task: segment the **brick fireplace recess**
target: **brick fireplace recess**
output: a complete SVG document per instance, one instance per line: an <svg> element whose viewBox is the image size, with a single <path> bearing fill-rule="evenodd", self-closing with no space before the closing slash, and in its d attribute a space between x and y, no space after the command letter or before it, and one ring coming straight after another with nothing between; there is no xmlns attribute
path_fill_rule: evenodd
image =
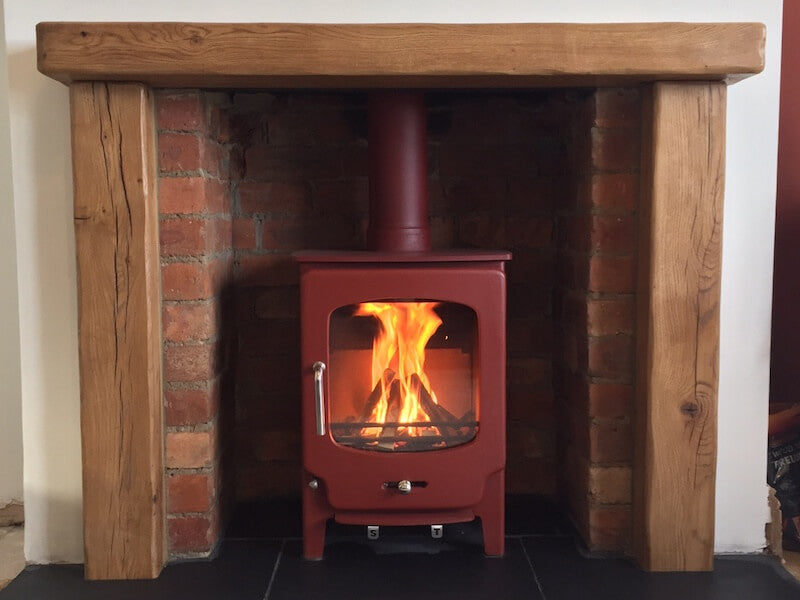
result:
<svg viewBox="0 0 800 600"><path fill-rule="evenodd" d="M71 87L76 238L78 255L86 574L89 578L154 577L167 557L208 554L218 538L226 505L300 493L300 395L301 365L297 268L289 255L310 248L328 248L344 256L367 245L367 91L376 88L425 88L431 242L434 254L446 248L509 249L515 254L508 268L507 372L508 414L497 435L508 437L505 491L560 497L589 548L627 553L649 570L700 570L712 568L719 270L724 143L725 84L762 69L763 26L752 24L525 25L346 25L52 24L39 25L39 69ZM348 312L337 326L341 363L363 352L362 331ZM438 310L454 323L472 322L457 303ZM339 421L338 436L357 444L347 421ZM316 254L305 261L327 271L326 260ZM470 406L452 409L469 424ZM478 428L493 427L484 413Z"/></svg>
<svg viewBox="0 0 800 600"><path fill-rule="evenodd" d="M510 248L516 257L508 266L509 296L508 397L506 485L508 492L567 498L587 542L596 550L626 551L630 526L632 350L634 266L633 225L639 175L640 93L638 89L606 88L594 91L481 92L431 92L427 94L428 160L422 176L430 194L430 219L433 247L440 251L455 248ZM212 389L214 405L220 404L216 373L188 374L182 352L222 354L221 337L209 334L207 317L197 318L195 306L213 304L237 332L234 398L221 404L236 405L233 432L237 456L226 477L237 502L299 493L300 423L299 396L298 270L290 263L290 253L317 245L334 249L317 257L327 264L338 254L357 265L360 250L367 247L368 184L367 95L362 93L222 93L193 90L162 90L156 96L159 131L162 275L165 295L186 285L176 274L186 268L215 270L223 263L233 296L227 303L192 289L185 298L166 300L164 332L167 345L167 441L211 445L208 429L218 423L207 411L194 418L173 411L194 405L181 399ZM169 497L197 496L197 477L220 476L214 459L207 463L169 462L167 466L172 554L206 552L215 540L217 486L203 485L197 510L181 510ZM617 314L607 334L581 320L581 301ZM593 395L605 390L612 406L586 415L580 381L592 381ZM588 339L576 335L590 331L591 341L617 345L605 359L593 356L589 375ZM189 185L202 173L217 192L206 200ZM593 235L598 248L591 250L584 220L594 212L603 229ZM233 225L233 251L229 254L217 250L230 242L229 217ZM592 162L591 155L613 154L616 162ZM582 281L591 255L594 281ZM439 258L463 260L466 256L442 254ZM587 496L590 475L597 490ZM312 359L301 374L310 378Z"/></svg>

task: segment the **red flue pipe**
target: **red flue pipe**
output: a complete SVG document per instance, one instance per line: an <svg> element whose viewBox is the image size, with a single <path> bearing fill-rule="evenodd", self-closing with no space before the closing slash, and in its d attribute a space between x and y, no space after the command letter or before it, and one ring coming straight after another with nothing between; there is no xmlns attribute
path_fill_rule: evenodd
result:
<svg viewBox="0 0 800 600"><path fill-rule="evenodd" d="M417 91L394 90L370 92L368 105L369 121L369 167L370 219L366 240L370 250L385 252L430 252L430 234L428 221L426 116L423 93Z"/></svg>

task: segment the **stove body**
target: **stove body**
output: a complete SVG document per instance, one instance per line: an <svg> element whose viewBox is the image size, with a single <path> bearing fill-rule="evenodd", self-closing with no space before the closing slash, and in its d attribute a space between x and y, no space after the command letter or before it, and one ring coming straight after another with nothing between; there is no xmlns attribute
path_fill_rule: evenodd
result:
<svg viewBox="0 0 800 600"><path fill-rule="evenodd" d="M506 284L504 266L511 254L500 251L431 251L427 223L427 168L424 106L421 94L410 92L380 92L370 97L370 225L367 237L371 252L306 251L294 254L300 266L303 462L303 520L304 554L309 560L322 558L327 520L362 525L432 525L481 520L486 555L502 556L504 545L505 387L505 340Z"/></svg>

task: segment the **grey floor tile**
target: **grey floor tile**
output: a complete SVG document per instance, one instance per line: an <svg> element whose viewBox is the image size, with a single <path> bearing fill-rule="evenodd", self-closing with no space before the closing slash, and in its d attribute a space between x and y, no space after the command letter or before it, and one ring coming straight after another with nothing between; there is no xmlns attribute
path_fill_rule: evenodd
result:
<svg viewBox="0 0 800 600"><path fill-rule="evenodd" d="M714 571L709 573L646 573L625 559L589 558L579 552L574 541L568 538L525 538L523 542L547 600L800 600L800 585L769 559L762 557L716 558Z"/></svg>
<svg viewBox="0 0 800 600"><path fill-rule="evenodd" d="M88 582L83 579L83 569L81 565L63 565L29 566L0 593L0 600L167 600L186 598L193 600L263 600L280 546L280 542L230 541L224 543L215 559L211 561L198 561L174 564L167 566L158 579L150 581L132 581Z"/></svg>

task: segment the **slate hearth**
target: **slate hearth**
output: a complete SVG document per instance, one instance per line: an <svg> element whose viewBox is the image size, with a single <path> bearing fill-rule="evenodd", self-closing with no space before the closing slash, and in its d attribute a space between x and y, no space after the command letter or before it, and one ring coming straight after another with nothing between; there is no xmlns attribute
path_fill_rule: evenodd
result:
<svg viewBox="0 0 800 600"><path fill-rule="evenodd" d="M0 600L130 599L257 600L298 599L363 600L373 598L406 600L487 599L525 598L555 600L589 599L698 600L796 600L800 595L800 586L771 558L754 556L716 557L713 573L645 573L623 559L596 560L582 553L567 522L548 502L529 497L514 496L507 499L507 530L505 559L483 557L479 527L467 525L449 528L444 539L435 541L397 531L386 531L379 542L367 542L362 532L338 526L328 532L325 560L316 562L301 559L300 518L295 502L270 504L270 519L264 518L263 506L243 506L231 526L230 531L213 560L170 564L156 581L85 582L81 565L28 566L0 595Z"/></svg>

